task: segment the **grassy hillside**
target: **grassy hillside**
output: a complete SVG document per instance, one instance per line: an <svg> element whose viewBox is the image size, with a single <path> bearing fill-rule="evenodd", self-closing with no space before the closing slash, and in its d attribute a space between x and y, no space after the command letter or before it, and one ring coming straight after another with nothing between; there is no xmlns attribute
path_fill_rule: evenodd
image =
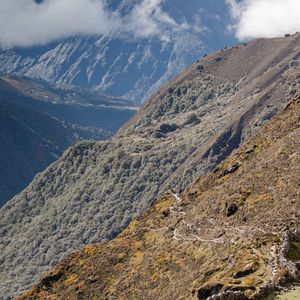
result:
<svg viewBox="0 0 300 300"><path fill-rule="evenodd" d="M207 175L196 179L194 183L178 194L171 190L160 196L155 205L130 224L120 235L110 242L92 245L67 256L45 276L39 282L30 292L26 293L17 299L202 299L213 299L208 297L218 294L214 299L261 299L289 284L300 280L300 211L300 142L300 90L279 115L274 118L242 146Z"/></svg>
<svg viewBox="0 0 300 300"><path fill-rule="evenodd" d="M160 194L169 189L180 190L192 183L195 178L206 173L229 154L280 110L299 86L299 54L300 33L286 38L276 39L261 39L213 53L201 59L158 91L144 105L121 129L116 136L107 141L101 142L84 141L68 149L61 158L36 177L28 187L0 210L0 228L3 245L0 251L1 271L5 276L2 289L2 294L15 296L26 289L62 257L89 244L111 240L134 219L151 206Z"/></svg>

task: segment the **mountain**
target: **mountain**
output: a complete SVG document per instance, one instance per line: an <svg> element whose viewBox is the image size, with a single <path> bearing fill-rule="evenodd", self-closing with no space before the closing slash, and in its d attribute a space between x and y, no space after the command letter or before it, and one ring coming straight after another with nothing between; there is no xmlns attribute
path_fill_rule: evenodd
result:
<svg viewBox="0 0 300 300"><path fill-rule="evenodd" d="M110 136L109 132L98 130L91 131L73 127L63 123L46 114L35 112L0 100L0 117L1 130L0 137L1 145L0 152L1 158L0 167L1 171L0 180L1 191L0 196L0 206L4 205L11 198L26 187L32 180L37 173L44 170L49 164L58 159L61 154L70 146L75 144L77 140L89 137L97 139L105 139Z"/></svg>
<svg viewBox="0 0 300 300"><path fill-rule="evenodd" d="M66 257L36 284L32 290L17 299L169 299L237 299L241 300L262 299L289 284L300 280L300 177L299 160L300 146L299 142L300 128L300 90L282 111L250 139L206 176L197 178L193 184L177 195L172 189L162 195L153 206L133 222L119 235L112 241L89 246Z"/></svg>
<svg viewBox="0 0 300 300"><path fill-rule="evenodd" d="M160 87L173 77L192 64L206 53L210 53L214 50L233 45L237 42L225 29L229 19L228 9L225 3L221 3L217 0L209 1L191 0L187 3L180 0L174 1L163 1L160 6L162 11L166 13L168 17L173 20L172 26L162 28L165 36L135 37L129 33L125 34L122 30L109 35L97 36L78 36L62 39L43 46L33 46L29 48L14 48L0 52L0 71L5 73L25 75L34 78L39 78L64 87L75 85L90 89L113 96L127 98L143 103ZM106 2L108 8L123 17L127 16L134 12L134 8L141 5L143 1L121 0L111 0ZM142 30L147 30L147 28L134 28Z"/></svg>
<svg viewBox="0 0 300 300"><path fill-rule="evenodd" d="M20 76L6 76L0 77L0 86L1 92L0 96L4 101L33 110L38 112L47 113L60 120L72 124L76 124L80 126L100 128L106 130L116 133L121 126L138 110L139 104L134 101L122 98L118 98L104 95L97 92L93 92L77 87L73 86L67 89L56 88L42 80L35 82L29 78Z"/></svg>
<svg viewBox="0 0 300 300"><path fill-rule="evenodd" d="M109 130L116 131L137 110L137 104L132 101L105 96L80 90L60 90L42 86L27 78L15 76L13 77L0 77L0 122L1 126L0 139L0 153L1 157L0 166L1 171L0 178L0 206L4 205L11 198L27 186L38 172L42 171L61 156L64 151L70 146L75 145L76 141L85 139L102 140L107 139L113 135ZM93 109L93 114L89 113Z"/></svg>
<svg viewBox="0 0 300 300"><path fill-rule="evenodd" d="M83 141L68 149L59 160L37 176L26 189L7 203L0 211L0 234L2 247L0 251L1 274L5 274L1 291L6 300L26 290L43 274L56 264L60 258L87 245L113 239L133 220L152 205L160 194L170 189L178 190L186 188L195 178L208 172L237 148L282 108L299 87L299 53L300 33L288 37L275 39L259 39L214 52L204 57L173 79L153 95L143 106L119 131L115 136L104 142Z"/></svg>

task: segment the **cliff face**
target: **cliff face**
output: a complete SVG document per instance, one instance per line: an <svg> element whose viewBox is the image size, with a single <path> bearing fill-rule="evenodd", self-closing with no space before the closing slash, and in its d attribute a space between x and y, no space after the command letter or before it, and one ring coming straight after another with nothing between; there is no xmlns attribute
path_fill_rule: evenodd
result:
<svg viewBox="0 0 300 300"><path fill-rule="evenodd" d="M152 205L160 194L170 189L179 190L188 186L197 177L206 173L219 163L282 108L299 87L299 46L300 34L285 38L277 39L260 39L216 52L200 60L156 92L114 137L104 142L82 142L68 149L60 159L36 177L28 187L0 210L1 235L3 244L0 259L4 262L0 267L5 277L1 294L15 296L29 287L62 257L89 244L110 240L120 233L129 223ZM223 207L229 217L243 201L247 199L248 188L242 186L239 194L236 187L213 199L222 201L233 196L234 205L230 201ZM171 229L165 233L173 242L173 235L179 239L201 241L191 235L206 239L195 232L187 235L179 218L185 214L171 214L173 222L168 225ZM217 182L224 182L239 165L238 160L225 167ZM169 195L163 206L167 213L177 211L175 196ZM213 227L209 240L217 241L222 232L216 229L230 226L225 217L220 226ZM213 204L204 210L209 215L214 211L215 219L220 211L218 206ZM212 247L205 255L212 253L219 244L211 242ZM174 227L177 220L183 227ZM241 223L235 226L243 231ZM163 217L156 222L165 222ZM204 227L210 232L208 223ZM193 250L185 248L187 254ZM151 225L143 226L148 230ZM229 238L235 241L234 235ZM242 231L235 229L233 233ZM174 206L170 211L168 206ZM199 281L196 286L200 288Z"/></svg>
<svg viewBox="0 0 300 300"><path fill-rule="evenodd" d="M218 293L213 299L261 299L290 282L300 280L300 225L299 221L300 197L300 90L283 110L264 127L210 173L203 177L197 178L193 184L177 195L172 189L160 196L155 205L130 224L123 232L110 242L92 245L67 256L45 276L39 282L32 290L18 299L90 299L206 299Z"/></svg>
<svg viewBox="0 0 300 300"><path fill-rule="evenodd" d="M189 66L205 53L209 53L214 49L221 49L226 45L233 45L236 41L223 33L228 16L226 13L227 5L218 3L218 19L211 16L216 13L216 4L211 2L200 3L196 0L190 0L189 3L182 4L182 1L162 2L162 10L170 16L178 26L163 29L167 35L163 40L161 36L155 36L147 38L135 38L132 34L127 36L121 31L108 36L94 36L90 37L82 36L64 39L41 47L33 47L29 49L22 49L18 48L0 52L0 71L6 73L15 73L45 80L64 86L76 85L95 90L109 95L128 98L143 103L152 94L174 76ZM114 0L107 2L111 9L122 16L127 14L143 1ZM184 26L179 26L187 20L200 19L199 8L205 11L200 20L206 24L191 24ZM199 30L205 30L205 25L212 30L205 35Z"/></svg>

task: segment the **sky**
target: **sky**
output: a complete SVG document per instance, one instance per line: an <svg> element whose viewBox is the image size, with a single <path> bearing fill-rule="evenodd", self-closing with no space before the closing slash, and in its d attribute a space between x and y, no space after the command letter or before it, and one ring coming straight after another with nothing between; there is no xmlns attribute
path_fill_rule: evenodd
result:
<svg viewBox="0 0 300 300"><path fill-rule="evenodd" d="M7 49L14 47L27 47L46 44L61 38L80 34L89 35L98 35L118 33L124 36L130 36L136 39L147 38L156 36L168 42L168 31L179 26L189 27L189 21L179 24L164 10L162 5L165 0L145 0L137 1L130 12L124 16L108 10L105 5L105 0L45 0L38 4L35 0L0 0L0 48ZM241 41L252 39L258 37L273 37L282 36L287 33L291 34L300 31L300 0L219 0L226 3L231 17L231 21L226 28Z"/></svg>
<svg viewBox="0 0 300 300"><path fill-rule="evenodd" d="M128 35L134 38L148 38L152 36L158 36L162 39L167 39L165 32L169 27L180 26L184 24L178 24L166 13L161 8L162 0L142 0L132 8L131 12L126 15L121 17L120 15L105 8L105 0L46 0L42 1L28 0L0 0L0 47L5 49L16 46L25 47L36 45L42 45L55 40L69 36L73 36L78 34L93 35L111 34L115 32L123 33L123 36Z"/></svg>
<svg viewBox="0 0 300 300"><path fill-rule="evenodd" d="M288 33L292 34L300 31L300 0L244 0L240 1L232 0L226 0L227 4L229 5L230 13L234 22L229 26L236 36L240 41L245 40L262 37L270 38L283 36Z"/></svg>

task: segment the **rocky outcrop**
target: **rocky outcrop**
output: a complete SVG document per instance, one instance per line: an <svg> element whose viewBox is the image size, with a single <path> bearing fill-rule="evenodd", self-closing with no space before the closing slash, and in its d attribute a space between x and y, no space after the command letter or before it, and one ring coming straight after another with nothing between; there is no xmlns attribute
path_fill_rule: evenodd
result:
<svg viewBox="0 0 300 300"><path fill-rule="evenodd" d="M217 284L209 285L205 286L198 290L197 296L198 300L204 300L209 299L212 297L209 297L219 293L220 290L222 289L223 285L219 283L215 283Z"/></svg>
<svg viewBox="0 0 300 300"><path fill-rule="evenodd" d="M299 261L292 262L292 261L288 259L289 253L292 249L292 243L297 242L295 243L300 242L300 231L294 231L288 230L283 233L282 238L282 246L280 247L279 262L282 269L287 269L290 273L294 280L300 279L300 271L299 267L300 259L300 253L298 252L297 251L298 258L299 256Z"/></svg>
<svg viewBox="0 0 300 300"><path fill-rule="evenodd" d="M229 292L220 293L222 294L217 294L207 298L207 300L249 300L249 298L241 292L239 291L227 291Z"/></svg>

